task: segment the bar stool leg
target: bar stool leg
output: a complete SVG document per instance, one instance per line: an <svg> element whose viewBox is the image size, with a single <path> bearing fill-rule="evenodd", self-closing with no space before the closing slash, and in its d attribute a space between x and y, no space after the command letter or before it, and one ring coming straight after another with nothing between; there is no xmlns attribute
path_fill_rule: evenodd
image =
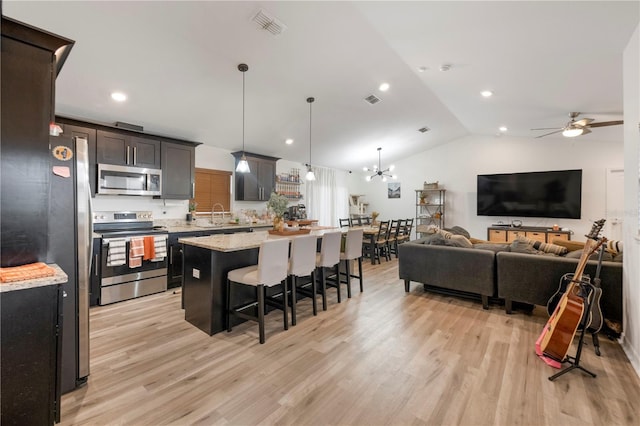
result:
<svg viewBox="0 0 640 426"><path fill-rule="evenodd" d="M337 298L338 303L341 303L341 292L340 288L341 286L340 281L341 283L340 274L340 266L341 262L339 260L338 263L336 266L337 270L336 274L336 278Z"/></svg>
<svg viewBox="0 0 640 426"><path fill-rule="evenodd" d="M257 308L258 312L259 339L260 343L263 344L265 343L264 314L265 308L265 295L264 293L265 289L264 285L261 284L256 287L256 293L258 304Z"/></svg>
<svg viewBox="0 0 640 426"><path fill-rule="evenodd" d="M358 260L359 275L360 285L360 291L363 292L363 282L362 263L362 257L359 257Z"/></svg>
<svg viewBox="0 0 640 426"><path fill-rule="evenodd" d="M287 282L289 281L285 278L282 282L283 290L283 316L284 330L288 330L289 326L288 317L288 287Z"/></svg>
<svg viewBox="0 0 640 426"><path fill-rule="evenodd" d="M317 302L316 298L317 288L315 278L315 271L311 271L311 287L312 301L313 315L316 316L317 314Z"/></svg>
<svg viewBox="0 0 640 426"><path fill-rule="evenodd" d="M346 266L346 271L347 297L351 299L351 284L350 286L351 280L351 264L349 259L345 260Z"/></svg>
<svg viewBox="0 0 640 426"><path fill-rule="evenodd" d="M322 299L323 309L325 312L327 309L326 288L326 287L324 266L323 268L322 266L320 269L320 279Z"/></svg>
<svg viewBox="0 0 640 426"><path fill-rule="evenodd" d="M291 308L292 326L296 326L296 309L297 299L296 292L297 280L297 276L292 276L290 285L291 289Z"/></svg>
<svg viewBox="0 0 640 426"><path fill-rule="evenodd" d="M227 296L227 306L226 313L227 327L227 331L230 332L232 331L231 314L232 305L231 304L232 297L231 296L231 283L229 279L228 278L226 282Z"/></svg>

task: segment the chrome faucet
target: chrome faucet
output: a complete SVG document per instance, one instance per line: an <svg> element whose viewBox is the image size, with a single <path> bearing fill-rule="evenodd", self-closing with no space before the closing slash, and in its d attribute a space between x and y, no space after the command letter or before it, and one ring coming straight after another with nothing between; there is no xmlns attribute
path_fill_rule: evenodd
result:
<svg viewBox="0 0 640 426"><path fill-rule="evenodd" d="M220 213L223 220L224 220L224 214L225 214L224 210L224 206L220 203L214 203L212 207L211 218L211 222L213 223L217 222L215 221L216 213L216 208L219 206L221 210L222 211L218 213Z"/></svg>

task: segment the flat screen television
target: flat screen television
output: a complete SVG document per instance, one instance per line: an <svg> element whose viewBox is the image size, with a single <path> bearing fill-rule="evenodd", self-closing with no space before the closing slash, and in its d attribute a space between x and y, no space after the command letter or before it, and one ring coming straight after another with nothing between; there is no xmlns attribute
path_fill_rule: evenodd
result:
<svg viewBox="0 0 640 426"><path fill-rule="evenodd" d="M481 175L477 175L477 214L485 216L503 216L580 219L581 215L581 204L582 170L564 170L554 171Z"/></svg>

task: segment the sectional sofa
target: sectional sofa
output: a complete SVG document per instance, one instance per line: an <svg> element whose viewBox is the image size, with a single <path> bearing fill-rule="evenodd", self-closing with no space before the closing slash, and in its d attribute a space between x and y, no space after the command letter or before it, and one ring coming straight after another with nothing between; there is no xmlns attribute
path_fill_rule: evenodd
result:
<svg viewBox="0 0 640 426"><path fill-rule="evenodd" d="M557 291L561 277L566 273L575 272L579 259L544 254L526 254L508 251L508 247L498 245L476 244L471 248L440 245L430 245L430 238L423 238L399 245L399 278L404 280L405 291L409 293L411 281L421 283L427 288L431 287L439 289L480 295L484 309L488 309L490 297L503 300L506 312L511 314L513 302L519 302L536 305L545 305L550 297ZM622 322L622 262L604 261L600 273L602 289L601 307L605 318ZM584 273L594 278L597 264L596 260L589 260Z"/></svg>

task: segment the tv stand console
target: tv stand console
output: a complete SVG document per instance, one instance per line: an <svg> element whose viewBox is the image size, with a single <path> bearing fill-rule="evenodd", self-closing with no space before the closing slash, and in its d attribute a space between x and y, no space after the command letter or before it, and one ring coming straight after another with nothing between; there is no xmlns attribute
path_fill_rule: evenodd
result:
<svg viewBox="0 0 640 426"><path fill-rule="evenodd" d="M522 226L518 227L508 226L492 226L487 228L487 239L492 242L502 242L506 243L514 241L518 235L534 240L542 242L551 243L556 239L570 240L571 232L569 231L555 231L551 228L545 227L536 227Z"/></svg>

